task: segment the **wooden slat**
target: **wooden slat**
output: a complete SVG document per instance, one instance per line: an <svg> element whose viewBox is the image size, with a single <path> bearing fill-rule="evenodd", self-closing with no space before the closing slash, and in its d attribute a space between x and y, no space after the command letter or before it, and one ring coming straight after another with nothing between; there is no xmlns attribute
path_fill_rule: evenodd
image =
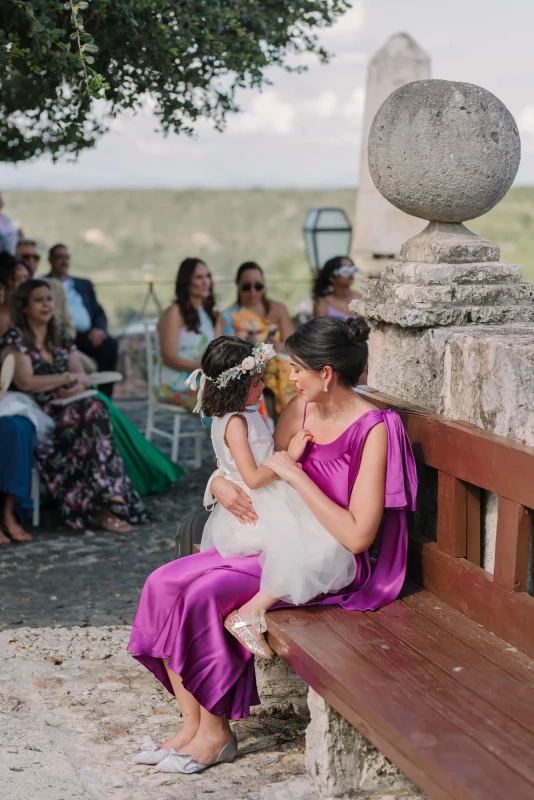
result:
<svg viewBox="0 0 534 800"><path fill-rule="evenodd" d="M321 620L319 615L308 609L293 609L271 612L268 616L269 643L287 660L291 667L335 709L354 726L434 800L502 800L509 797L530 797L533 786L503 762L499 764L500 769L495 773L495 757L465 733L460 727L444 717L428 704L422 693L416 699L396 680L395 671L381 669L345 642Z"/></svg>
<svg viewBox="0 0 534 800"><path fill-rule="evenodd" d="M472 701L477 703L477 697L497 709L499 713L508 717L534 736L534 689L530 686L518 681L508 673L487 659L482 654L462 642L453 634L448 633L412 608L401 603L394 603L373 614L377 623L391 632L422 655L426 660L454 678L457 683L466 686L475 696Z"/></svg>
<svg viewBox="0 0 534 800"><path fill-rule="evenodd" d="M510 591L526 591L530 537L532 521L531 512L523 506L500 496L498 502L498 514L494 574L494 581Z"/></svg>
<svg viewBox="0 0 534 800"><path fill-rule="evenodd" d="M452 634L469 646L476 650L518 680L527 685L534 686L534 661L507 642L474 623L466 616L437 598L429 592L409 583L403 592L402 605L408 605L447 632Z"/></svg>
<svg viewBox="0 0 534 800"><path fill-rule="evenodd" d="M479 487L470 484L466 484L467 502L467 548L466 557L470 562L480 566L481 562L481 495Z"/></svg>
<svg viewBox="0 0 534 800"><path fill-rule="evenodd" d="M438 508L437 541L439 549L448 554L457 558L465 558L467 550L466 526L467 522L467 500L466 485L454 477L443 472L438 472Z"/></svg>
<svg viewBox="0 0 534 800"><path fill-rule="evenodd" d="M399 413L418 458L428 465L481 488L522 504L529 508L534 508L534 449L509 439L489 433L467 422L451 420L399 399L371 390L357 389L362 396L377 407L382 409L391 408Z"/></svg>
<svg viewBox="0 0 534 800"><path fill-rule="evenodd" d="M464 559L453 559L445 553L440 552L435 543L425 540L419 541L412 539L409 544L409 578L486 628L502 638L528 655L534 658L534 598L524 593L511 592L492 580L492 575Z"/></svg>
<svg viewBox="0 0 534 800"><path fill-rule="evenodd" d="M479 697L463 683L458 680L458 673L451 672L446 664L440 665L438 656L431 660L411 643L406 643L395 627L385 628L376 614L347 614L333 608L320 616L322 620L353 647L386 671L392 671L400 683L413 693L415 702L422 692L426 702L446 718L456 724L496 758L494 770L500 770L499 760L503 761L532 784L534 793L534 733L528 732L510 716L497 709L488 701ZM531 702L525 713L534 714L534 691L531 691ZM479 659L478 681L485 682L486 672L480 669ZM423 625L430 624L426 618L413 612L422 619ZM487 662L493 672L499 669L491 662ZM394 606L399 609L402 604L398 603ZM425 647L432 646L429 640Z"/></svg>

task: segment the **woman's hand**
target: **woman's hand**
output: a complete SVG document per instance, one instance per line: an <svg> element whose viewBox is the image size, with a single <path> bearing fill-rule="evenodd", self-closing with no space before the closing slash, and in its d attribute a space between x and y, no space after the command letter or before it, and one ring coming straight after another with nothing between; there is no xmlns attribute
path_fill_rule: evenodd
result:
<svg viewBox="0 0 534 800"><path fill-rule="evenodd" d="M293 479L301 473L302 467L285 451L280 451L275 453L263 462L263 465L269 468L278 475L281 479L291 483Z"/></svg>
<svg viewBox="0 0 534 800"><path fill-rule="evenodd" d="M224 508L232 513L239 519L242 524L252 524L257 522L258 518L253 506L251 498L238 486L232 482L219 476L214 478L211 484L211 491L213 495Z"/></svg>
<svg viewBox="0 0 534 800"><path fill-rule="evenodd" d="M91 377L84 372L82 373L74 373L70 372L73 382L78 383L85 389L89 389L92 385Z"/></svg>
<svg viewBox="0 0 534 800"><path fill-rule="evenodd" d="M296 461L298 461L303 454L308 444L313 441L313 437L309 430L302 429L293 436L288 446L287 451L290 457Z"/></svg>
<svg viewBox="0 0 534 800"><path fill-rule="evenodd" d="M69 389L62 387L58 389L58 396L60 399L64 399L78 395L86 389L80 382L76 381Z"/></svg>

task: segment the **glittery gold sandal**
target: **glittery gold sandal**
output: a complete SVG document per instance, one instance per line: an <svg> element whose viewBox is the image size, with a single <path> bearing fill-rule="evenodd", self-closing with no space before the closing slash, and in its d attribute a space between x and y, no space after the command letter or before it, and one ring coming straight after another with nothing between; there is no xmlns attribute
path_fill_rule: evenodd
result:
<svg viewBox="0 0 534 800"><path fill-rule="evenodd" d="M254 610L251 614L251 619L247 621L243 621L237 611L231 612L224 621L224 627L248 650L256 656L262 658L269 660L273 660L274 652L267 643L263 635L267 629L265 614L264 610L258 612ZM246 629L252 626L257 633L262 634L260 639Z"/></svg>

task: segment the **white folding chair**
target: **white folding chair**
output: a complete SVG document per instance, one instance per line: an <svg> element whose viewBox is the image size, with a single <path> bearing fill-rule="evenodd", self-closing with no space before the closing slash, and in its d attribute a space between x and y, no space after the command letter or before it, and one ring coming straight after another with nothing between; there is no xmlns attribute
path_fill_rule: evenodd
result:
<svg viewBox="0 0 534 800"><path fill-rule="evenodd" d="M34 465L32 469L30 498L31 497L33 507L32 514L32 523L34 527L39 526L40 520L40 478L38 468Z"/></svg>
<svg viewBox="0 0 534 800"><path fill-rule="evenodd" d="M145 436L148 441L152 441L154 434L172 441L171 460L177 463L180 439L195 438L195 467L200 468L202 461L202 441L205 435L204 430L182 431L181 424L185 417L191 418L192 414L185 408L157 400L154 390L156 383L156 367L158 358L159 346L157 327L153 321L144 320L148 387L148 406ZM156 426L155 421L155 415L160 412L174 415L172 434L165 430Z"/></svg>

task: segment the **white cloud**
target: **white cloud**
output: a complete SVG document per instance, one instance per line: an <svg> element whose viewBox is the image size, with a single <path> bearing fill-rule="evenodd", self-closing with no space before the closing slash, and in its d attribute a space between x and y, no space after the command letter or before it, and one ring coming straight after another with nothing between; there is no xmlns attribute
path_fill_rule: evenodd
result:
<svg viewBox="0 0 534 800"><path fill-rule="evenodd" d="M254 133L275 134L281 136L288 136L293 134L297 113L294 105L280 98L279 93L273 90L269 90L251 97L249 105L242 113L229 119L227 130L227 134L234 135L246 135Z"/></svg>
<svg viewBox="0 0 534 800"><path fill-rule="evenodd" d="M355 42L357 36L361 31L365 22L365 3L361 0L353 0L352 8L342 15L336 23L332 26L323 30L320 35L321 40L327 48L338 47Z"/></svg>
<svg viewBox="0 0 534 800"><path fill-rule="evenodd" d="M524 107L517 120L517 121L522 140L522 146L527 151L534 151L534 105Z"/></svg>
<svg viewBox="0 0 534 800"><path fill-rule="evenodd" d="M353 120L358 119L363 115L365 100L365 91L363 87L359 87L352 92L348 101L344 106L342 112L343 116Z"/></svg>
<svg viewBox="0 0 534 800"><path fill-rule="evenodd" d="M339 101L337 95L332 90L327 90L318 96L305 101L302 105L302 109L309 114L315 116L326 119L332 117L338 108Z"/></svg>

